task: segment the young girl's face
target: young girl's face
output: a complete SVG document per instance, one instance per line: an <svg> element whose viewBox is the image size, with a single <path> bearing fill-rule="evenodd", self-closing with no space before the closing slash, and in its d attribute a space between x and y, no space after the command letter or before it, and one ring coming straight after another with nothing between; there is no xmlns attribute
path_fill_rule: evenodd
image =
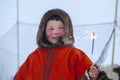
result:
<svg viewBox="0 0 120 80"><path fill-rule="evenodd" d="M63 22L59 20L50 20L47 22L46 29L46 36L48 40L51 44L54 44L59 41L62 36L63 36L65 32Z"/></svg>

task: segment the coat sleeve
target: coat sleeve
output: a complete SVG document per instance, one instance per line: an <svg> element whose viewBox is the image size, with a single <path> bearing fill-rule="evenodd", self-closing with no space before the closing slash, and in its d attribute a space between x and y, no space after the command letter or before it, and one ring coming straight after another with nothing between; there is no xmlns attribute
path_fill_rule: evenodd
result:
<svg viewBox="0 0 120 80"><path fill-rule="evenodd" d="M28 72L29 60L29 56L19 69L17 73L16 74L15 73L14 80L26 80L27 70Z"/></svg>
<svg viewBox="0 0 120 80"><path fill-rule="evenodd" d="M75 67L74 65L75 69L75 77L76 79L74 80L82 80L82 78L85 74L85 73L87 70L93 63L90 59L83 51L79 50L74 50L76 51L72 51L72 54L76 54L70 58L74 60L71 61L72 63L74 61Z"/></svg>

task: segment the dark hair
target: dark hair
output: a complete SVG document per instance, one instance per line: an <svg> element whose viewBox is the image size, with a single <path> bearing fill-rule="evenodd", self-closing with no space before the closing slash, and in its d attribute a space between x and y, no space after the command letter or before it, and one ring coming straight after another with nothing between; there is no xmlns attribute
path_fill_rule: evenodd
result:
<svg viewBox="0 0 120 80"><path fill-rule="evenodd" d="M58 15L53 15L49 17L47 21L48 22L50 20L54 20L58 21L59 20L63 22L62 18Z"/></svg>
<svg viewBox="0 0 120 80"><path fill-rule="evenodd" d="M69 45L73 46L74 40L73 34L72 23L69 15L64 11L60 9L52 9L48 11L47 11L43 16L40 23L37 35L37 43L39 47L48 47L52 45L48 42L46 37L44 36L46 36L45 33L46 25L49 20L59 20L63 22L65 29L65 34L64 38L65 36L68 41L64 41L64 47L65 45Z"/></svg>

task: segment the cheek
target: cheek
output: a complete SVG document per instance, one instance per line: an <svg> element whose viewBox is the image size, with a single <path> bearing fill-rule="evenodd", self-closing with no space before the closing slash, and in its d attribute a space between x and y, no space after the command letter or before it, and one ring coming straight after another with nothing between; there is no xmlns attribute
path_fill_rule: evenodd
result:
<svg viewBox="0 0 120 80"><path fill-rule="evenodd" d="M46 33L47 36L50 37L52 36L52 31L51 30L47 30Z"/></svg>
<svg viewBox="0 0 120 80"><path fill-rule="evenodd" d="M66 31L62 30L61 29L60 34L64 34L65 32Z"/></svg>

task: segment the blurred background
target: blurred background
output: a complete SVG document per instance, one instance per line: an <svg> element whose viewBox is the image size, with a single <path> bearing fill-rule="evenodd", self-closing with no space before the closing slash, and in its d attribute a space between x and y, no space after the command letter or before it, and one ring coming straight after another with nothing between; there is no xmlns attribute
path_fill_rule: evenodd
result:
<svg viewBox="0 0 120 80"><path fill-rule="evenodd" d="M70 16L72 20L74 32L75 40L75 47L76 47L84 51L93 61L94 62L98 64L101 68L102 69L106 71L109 77L115 80L118 80L118 76L116 72L112 71L114 70L112 69L120 66L120 1L118 0L50 0L0 0L0 80L13 80L13 78L17 70L25 60L29 54L37 48L36 41L36 36L39 24L42 17L44 13L50 9L57 8L59 8L65 10Z"/></svg>

